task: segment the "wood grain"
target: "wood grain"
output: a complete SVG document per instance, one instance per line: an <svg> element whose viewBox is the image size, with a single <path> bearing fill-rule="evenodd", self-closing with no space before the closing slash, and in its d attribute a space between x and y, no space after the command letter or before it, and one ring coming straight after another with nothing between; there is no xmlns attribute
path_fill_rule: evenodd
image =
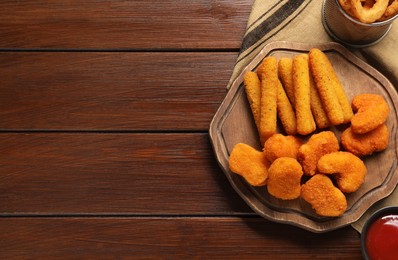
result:
<svg viewBox="0 0 398 260"><path fill-rule="evenodd" d="M258 218L202 218L176 218L170 219L154 218L26 218L2 219L0 223L0 257L4 259L17 258L39 258L44 259L61 257L74 258L91 258L98 255L102 258L167 259L265 259L307 259L311 256L321 259L361 259L359 247L358 234L352 228L347 228L321 235L312 233L293 227L274 223Z"/></svg>
<svg viewBox="0 0 398 260"><path fill-rule="evenodd" d="M172 0L160 1L153 0L147 1L127 1L119 0L111 1L99 0L79 1L75 0L69 1L30 0L16 3L12 1L0 1L0 48L34 48L57 49L61 48L84 49L191 49L221 49L230 48L239 49L253 0L246 0L176 1Z"/></svg>
<svg viewBox="0 0 398 260"><path fill-rule="evenodd" d="M91 134L33 133L29 134L3 133L0 138L0 214L85 214L152 214L156 215L165 214L214 214L218 215L246 213L252 212L232 189L215 161L207 134L196 133L174 134ZM182 199L181 194L186 194Z"/></svg>
<svg viewBox="0 0 398 260"><path fill-rule="evenodd" d="M133 1L115 0L59 1L39 0L15 1L5 0L0 3L0 259L82 259L114 258L119 259L254 259L361 259L359 234L349 227L322 234L315 234L293 226L268 221L256 215L233 189L216 161L207 132L211 121L226 94L226 88L238 54L253 0Z"/></svg>
<svg viewBox="0 0 398 260"><path fill-rule="evenodd" d="M232 71L234 62L237 56L235 52L218 53L208 52L160 53L146 52L142 53L94 52L0 52L0 77L2 81L0 88L0 130L110 130L207 130L210 122L226 93L225 89Z"/></svg>

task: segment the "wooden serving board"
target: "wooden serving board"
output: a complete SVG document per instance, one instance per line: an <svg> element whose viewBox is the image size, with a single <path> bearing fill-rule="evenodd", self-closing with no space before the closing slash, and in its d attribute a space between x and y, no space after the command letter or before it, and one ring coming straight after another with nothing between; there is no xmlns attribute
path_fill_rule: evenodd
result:
<svg viewBox="0 0 398 260"><path fill-rule="evenodd" d="M269 220L291 224L315 232L327 232L348 225L358 220L371 205L390 194L398 184L397 161L398 156L397 139L397 120L398 98L397 91L387 78L372 67L355 56L342 45L335 43L330 43L319 45L283 42L273 42L268 45L255 57L235 80L215 115L211 123L209 131L215 154L220 166L235 190L256 213ZM315 46L325 52L332 64L350 100L356 95L364 93L374 93L382 95L388 103L390 108L390 113L386 123L389 130L389 144L386 150L363 158L368 172L364 183L359 190L351 194L346 194L348 205L347 211L341 217L324 217L318 216L307 202L300 198L292 201L285 201L277 199L268 194L266 187L253 188L240 176L231 172L228 166L228 160L230 153L235 145L240 142L248 144L256 148L261 149L257 131L246 96L243 84L243 76L248 71L254 70L266 56L274 56L278 59L282 57L292 57L297 54L306 53ZM343 125L326 129L333 131L340 141L340 134L350 125ZM284 133L281 127L277 131ZM303 137L304 141L308 137Z"/></svg>

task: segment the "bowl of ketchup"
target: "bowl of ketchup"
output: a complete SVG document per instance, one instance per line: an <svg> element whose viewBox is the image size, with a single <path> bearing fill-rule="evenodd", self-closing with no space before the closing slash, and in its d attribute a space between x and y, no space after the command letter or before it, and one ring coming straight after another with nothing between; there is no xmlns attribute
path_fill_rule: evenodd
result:
<svg viewBox="0 0 398 260"><path fill-rule="evenodd" d="M364 259L369 260L374 260L378 259L381 260L398 259L398 207L387 207L381 209L374 213L372 215L366 222L363 228L361 236L361 248Z"/></svg>

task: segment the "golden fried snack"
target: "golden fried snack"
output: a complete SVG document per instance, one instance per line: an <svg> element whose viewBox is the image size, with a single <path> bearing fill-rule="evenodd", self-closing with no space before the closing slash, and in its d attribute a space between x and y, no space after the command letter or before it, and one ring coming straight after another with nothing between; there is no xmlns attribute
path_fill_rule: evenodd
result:
<svg viewBox="0 0 398 260"><path fill-rule="evenodd" d="M265 186L268 175L268 170L269 164L265 157L264 153L255 149L247 144L241 143L237 143L234 147L230 155L229 160L229 167L231 171L243 177L247 182L253 186Z"/></svg>
<svg viewBox="0 0 398 260"><path fill-rule="evenodd" d="M295 107L294 86L293 87L292 69L293 61L291 58L283 57L279 59L278 68L278 75L283 86L289 99L291 104L292 104L293 108Z"/></svg>
<svg viewBox="0 0 398 260"><path fill-rule="evenodd" d="M344 123L345 121L343 110L336 92L337 87L334 86L335 82L331 73L332 69L330 69L332 65L327 57L321 50L315 48L310 50L309 54L309 58L310 70L314 78L315 83L320 97L324 106L326 112L330 121L334 125L338 125Z"/></svg>
<svg viewBox="0 0 398 260"><path fill-rule="evenodd" d="M255 122L258 130L260 126L260 111L261 89L261 84L260 80L255 72L249 72L245 73L244 78L245 91L248 99L249 103Z"/></svg>
<svg viewBox="0 0 398 260"><path fill-rule="evenodd" d="M265 58L262 63L264 71L261 75L261 96L260 105L261 109L260 116L260 140L262 144L271 136L276 133L277 117L277 98L278 80L279 82L277 71L277 61L275 57L270 57Z"/></svg>
<svg viewBox="0 0 398 260"><path fill-rule="evenodd" d="M280 81L278 79L277 86L277 113L284 129L285 131L288 135L292 135L297 133L297 129L296 116L291 104L282 85Z"/></svg>
<svg viewBox="0 0 398 260"><path fill-rule="evenodd" d="M325 111L323 107L322 102L319 96L318 91L315 85L312 74L310 76L310 96L311 110L318 128L323 129L329 127L331 124Z"/></svg>
<svg viewBox="0 0 398 260"><path fill-rule="evenodd" d="M338 0L340 5L345 12L349 15L355 18L355 16L351 9L351 5L350 0Z"/></svg>
<svg viewBox="0 0 398 260"><path fill-rule="evenodd" d="M367 170L365 164L360 158L349 152L341 151L326 154L320 158L317 165L318 171L324 174L332 174L336 177L337 185L342 192L351 193L357 191L364 182Z"/></svg>
<svg viewBox="0 0 398 260"><path fill-rule="evenodd" d="M363 6L361 0L350 0L351 10L355 17L360 21L364 23L372 23L376 21L382 17L386 10L389 2L389 0L375 0L375 3L370 7Z"/></svg>
<svg viewBox="0 0 398 260"><path fill-rule="evenodd" d="M334 186L330 178L322 174L316 174L301 187L301 197L310 204L317 214L321 216L334 217L340 216L346 211L347 207L347 201L345 196L338 188Z"/></svg>
<svg viewBox="0 0 398 260"><path fill-rule="evenodd" d="M306 135L311 133L316 130L316 125L311 111L310 96L310 84L308 60L308 56L305 54L301 54L293 57L293 80L295 99L295 105L297 128L297 132L302 135Z"/></svg>
<svg viewBox="0 0 398 260"><path fill-rule="evenodd" d="M286 136L278 133L270 137L264 144L263 153L264 151L265 156L270 163L281 157L288 157L292 158L297 159L297 154L299 149L302 144L301 140L295 136L291 135Z"/></svg>
<svg viewBox="0 0 398 260"><path fill-rule="evenodd" d="M387 120L389 112L389 107L387 103L384 98L380 95L376 94L361 94L354 97L352 101L352 106L355 112L355 113L351 120L351 124L352 132L359 134L363 134L369 132L374 129L381 125Z"/></svg>
<svg viewBox="0 0 398 260"><path fill-rule="evenodd" d="M300 196L301 184L301 178L303 174L301 165L295 159L287 157L282 157L277 159L273 162L269 168L268 173L267 188L269 193L273 196L280 199L285 200L290 200L298 198Z"/></svg>
<svg viewBox="0 0 398 260"><path fill-rule="evenodd" d="M351 127L347 128L341 135L341 139L342 145L348 152L350 152L359 157L361 157L372 154L372 153L382 151L386 149L388 145L389 139L389 132L387 127L384 123L382 125L371 131L367 133L363 134L357 134L353 133Z"/></svg>
<svg viewBox="0 0 398 260"><path fill-rule="evenodd" d="M260 79L261 79L262 76L265 71L265 68L263 64L264 60L263 61L258 67L256 71L257 74Z"/></svg>
<svg viewBox="0 0 398 260"><path fill-rule="evenodd" d="M321 51L318 48L317 52L314 48L313 55L315 55L314 59L318 55L319 55L321 59L323 57L325 65L326 72L327 74L330 78L332 86L333 87L338 100L342 110L344 119L342 123L349 123L353 115L353 111L352 110L351 105L342 85L336 73L335 72L333 67L327 56ZM318 54L315 53L318 52Z"/></svg>
<svg viewBox="0 0 398 260"><path fill-rule="evenodd" d="M311 176L316 174L318 160L324 155L329 153L338 151L340 149L338 140L334 133L330 131L324 131L319 133L312 135L307 142L300 147L297 156L298 161L300 162L303 168L304 174Z"/></svg>
<svg viewBox="0 0 398 260"><path fill-rule="evenodd" d="M335 92L343 113L344 119L343 123L349 123L353 115L353 111L349 100L342 85L339 80L333 68L331 63L329 62L330 66L327 67L328 71L329 70L328 74L329 74L333 82L333 85ZM325 56L327 59L326 55Z"/></svg>
<svg viewBox="0 0 398 260"><path fill-rule="evenodd" d="M398 14L398 0L390 0L387 8L383 15L378 21L384 21L389 19Z"/></svg>

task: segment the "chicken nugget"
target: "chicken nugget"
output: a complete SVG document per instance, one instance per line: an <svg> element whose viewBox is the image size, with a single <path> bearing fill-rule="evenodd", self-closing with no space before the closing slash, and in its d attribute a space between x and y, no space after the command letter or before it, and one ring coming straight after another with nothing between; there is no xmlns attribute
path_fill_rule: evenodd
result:
<svg viewBox="0 0 398 260"><path fill-rule="evenodd" d="M329 131L324 131L319 133L318 133L311 136L306 143L302 145L299 149L297 156L298 161L300 162L303 167L304 174L312 176L316 173L318 160L325 154L338 151L340 149L338 140L336 136L333 132Z"/></svg>
<svg viewBox="0 0 398 260"><path fill-rule="evenodd" d="M385 150L387 148L389 141L389 132L387 127L384 123L382 125L371 131L367 133L363 134L357 134L353 133L351 127L347 128L340 136L342 145L345 149L350 152L359 157L361 157Z"/></svg>
<svg viewBox="0 0 398 260"><path fill-rule="evenodd" d="M285 200L290 200L298 198L300 196L301 184L300 185L302 174L303 176L302 168L296 159L291 158L287 157L282 157L277 159L273 162L269 168L268 173L267 188L269 193L273 196L280 199Z"/></svg>
<svg viewBox="0 0 398 260"><path fill-rule="evenodd" d="M265 186L268 175L268 170L269 164L265 157L264 153L255 149L247 144L241 143L237 143L234 147L230 155L229 160L229 167L231 171L243 177L247 182L253 186Z"/></svg>
<svg viewBox="0 0 398 260"><path fill-rule="evenodd" d="M331 217L335 217L340 216L346 211L347 207L347 201L345 195L338 188L334 186L330 178L322 174L316 174L304 184L302 185L301 190L301 197L310 204L317 214L321 216Z"/></svg>
<svg viewBox="0 0 398 260"><path fill-rule="evenodd" d="M319 172L326 174L333 174L336 178L337 184L339 188L342 192L351 193L359 189L359 188L364 182L367 171L366 167L364 163L360 158L349 152L339 151L323 155L318 161L317 167Z"/></svg>
<svg viewBox="0 0 398 260"><path fill-rule="evenodd" d="M309 75L308 56L305 54L294 56L293 61L293 80L295 99L296 122L297 124L297 132L302 135L306 135L311 133L316 130L316 125L312 114L310 100L310 80Z"/></svg>
<svg viewBox="0 0 398 260"><path fill-rule="evenodd" d="M260 123L260 111L261 89L261 84L260 80L255 72L249 72L245 73L244 78L245 91L247 96L252 113L257 129L259 129Z"/></svg>
<svg viewBox="0 0 398 260"><path fill-rule="evenodd" d="M296 117L295 113L291 104L282 85L278 79L277 92L277 113L284 129L287 134L290 135L296 134L297 130Z"/></svg>
<svg viewBox="0 0 398 260"><path fill-rule="evenodd" d="M290 102L294 109L295 105L294 90L292 72L293 61L291 58L283 57L279 59L278 66L278 75L281 82L288 97Z"/></svg>
<svg viewBox="0 0 398 260"><path fill-rule="evenodd" d="M327 57L321 50L317 49L311 49L309 53L309 59L310 69L313 76L320 97L324 106L326 112L330 121L334 125L339 125L345 122L344 114L338 97L336 93L335 81L333 80L334 76L331 73L332 69L330 69L331 65L330 61Z"/></svg>
<svg viewBox="0 0 398 260"><path fill-rule="evenodd" d="M376 94L361 94L354 97L352 101L352 106L355 112L355 113L351 120L351 127L353 133L362 134L369 132L373 130L383 124L387 120L388 116L390 110L388 105L384 98L380 95Z"/></svg>
<svg viewBox="0 0 398 260"><path fill-rule="evenodd" d="M260 116L260 140L262 144L271 136L276 133L277 119L277 88L279 80L277 74L277 61L275 57L269 57L265 58L262 63L265 72L261 74L261 96L260 105L261 109Z"/></svg>
<svg viewBox="0 0 398 260"><path fill-rule="evenodd" d="M288 157L292 158L297 159L297 154L299 149L302 144L301 140L295 136L291 135L286 136L278 133L270 137L264 144L263 153L264 151L265 156L270 163L281 157Z"/></svg>

